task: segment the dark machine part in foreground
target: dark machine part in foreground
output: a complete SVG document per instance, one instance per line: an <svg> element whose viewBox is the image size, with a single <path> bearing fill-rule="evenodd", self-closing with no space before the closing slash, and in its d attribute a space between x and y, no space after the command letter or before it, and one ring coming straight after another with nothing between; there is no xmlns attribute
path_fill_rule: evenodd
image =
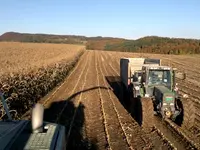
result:
<svg viewBox="0 0 200 150"><path fill-rule="evenodd" d="M185 74L176 72L176 69L168 66L161 66L161 60L159 59L134 58L133 58L121 58L120 61L120 77L126 92L129 96L129 100L139 99L143 97L148 97L152 99L155 114L159 114L164 118L166 117L175 120L177 116L181 113L182 109L183 108L179 107L178 103L181 99L181 97L178 93L178 91L176 85L175 78L180 78L178 79L184 80L185 78Z"/></svg>
<svg viewBox="0 0 200 150"><path fill-rule="evenodd" d="M43 117L44 109L42 105L40 104L36 104L33 109L32 112L32 121L25 120L13 121L10 114L5 101L3 97L2 93L0 93L0 98L6 113L7 113L8 119L9 120L0 121L0 149L3 150L18 149L31 150L36 149L51 150L62 150L66 149L65 131L65 127L62 126L57 124L47 122L43 122Z"/></svg>

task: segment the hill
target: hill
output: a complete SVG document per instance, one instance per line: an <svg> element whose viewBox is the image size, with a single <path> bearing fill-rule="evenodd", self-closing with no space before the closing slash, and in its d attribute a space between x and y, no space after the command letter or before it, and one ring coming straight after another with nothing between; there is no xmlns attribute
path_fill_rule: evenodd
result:
<svg viewBox="0 0 200 150"><path fill-rule="evenodd" d="M86 37L84 36L65 35L61 35L43 34L35 34L23 33L11 32L7 32L0 36L0 41L7 41L22 42L26 42L43 43L58 43L75 44L85 44L86 40Z"/></svg>
<svg viewBox="0 0 200 150"><path fill-rule="evenodd" d="M12 32L8 32L0 36L0 41L12 41L25 42L46 43L57 43L78 44L85 44L87 49L96 50L122 51L127 52L136 52L153 53L174 54L195 54L200 53L200 40L193 39L173 38L162 37L154 36L148 36L135 40L129 40L120 38L104 37L99 36L97 37L75 36L77 35L62 35L40 34L34 34L22 33Z"/></svg>
<svg viewBox="0 0 200 150"><path fill-rule="evenodd" d="M116 50L130 52L135 52L154 53L173 54L187 54L200 53L200 40L191 39L171 38L161 37L153 36L150 36L142 38L135 40L127 40L117 44L109 44L105 45L105 50Z"/></svg>

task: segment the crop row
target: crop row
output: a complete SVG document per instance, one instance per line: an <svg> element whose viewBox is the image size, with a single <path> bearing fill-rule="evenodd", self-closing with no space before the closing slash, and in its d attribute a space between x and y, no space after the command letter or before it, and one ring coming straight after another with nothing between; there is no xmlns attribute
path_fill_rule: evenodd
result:
<svg viewBox="0 0 200 150"><path fill-rule="evenodd" d="M117 60L119 60L119 56L120 57L119 55L110 55L108 59L106 55L105 55L103 59L107 62L109 59L109 63L110 69L107 70L113 70L115 73L114 77L116 77L116 79L115 79L118 84L117 80L118 82L119 78L118 80L119 72L118 74L119 68L119 64ZM154 109L149 109L151 110L147 110L144 112L148 112L146 116L142 116L144 117L144 122L145 120L146 119L148 119L147 120L146 124L148 124L153 120L149 119L146 118L151 118L149 117L152 116L148 113ZM164 126L160 123L162 122L158 122L159 126L162 125L162 127ZM120 87L120 84L117 86ZM113 64L114 66L114 67L112 66ZM124 55L121 55L121 57L122 56ZM146 108L148 108L147 106ZM143 110L145 110L144 108ZM195 122L197 122L196 120ZM149 107L149 104L148 105Z"/></svg>
<svg viewBox="0 0 200 150"><path fill-rule="evenodd" d="M16 110L17 114L13 114L15 119L16 119L21 116L24 112L28 110L39 100L55 87L65 79L69 72L75 65L78 61L80 56L82 55L84 51L80 51L73 60L69 61L64 60L58 63L54 64L44 67L39 68L37 71L31 71L27 73L18 73L2 76L0 79L0 89L4 96L9 106L10 111L11 110ZM1 116L0 120L5 115L4 112L1 107L0 118Z"/></svg>

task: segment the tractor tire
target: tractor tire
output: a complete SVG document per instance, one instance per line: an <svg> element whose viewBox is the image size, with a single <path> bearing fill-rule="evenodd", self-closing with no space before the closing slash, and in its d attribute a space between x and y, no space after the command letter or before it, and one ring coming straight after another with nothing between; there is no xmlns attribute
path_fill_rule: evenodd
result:
<svg viewBox="0 0 200 150"><path fill-rule="evenodd" d="M154 111L152 99L150 98L143 98L142 101L142 127L144 128L148 128L148 129L152 127L154 122L153 120L154 118L154 116L153 109Z"/></svg>
<svg viewBox="0 0 200 150"><path fill-rule="evenodd" d="M182 127L188 129L186 130L190 130L194 125L195 117L195 109L194 102L192 100L188 99L183 99L183 120Z"/></svg>

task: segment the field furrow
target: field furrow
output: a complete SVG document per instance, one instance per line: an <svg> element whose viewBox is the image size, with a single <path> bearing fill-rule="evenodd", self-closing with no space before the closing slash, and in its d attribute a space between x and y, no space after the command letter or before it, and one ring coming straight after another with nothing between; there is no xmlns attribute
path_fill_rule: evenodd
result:
<svg viewBox="0 0 200 150"><path fill-rule="evenodd" d="M91 66L88 73L86 87L88 87L81 92L83 92L83 96L82 103L84 105L85 119L86 135L90 142L89 144L88 142L88 148L91 149L97 149L95 148L102 149L107 149L109 148L108 141L108 134L106 130L105 115L104 111L101 105L102 105L102 99L101 101L100 91L102 87L99 86L99 73L97 67L97 58L96 60L97 55L94 51L91 57L92 57Z"/></svg>
<svg viewBox="0 0 200 150"><path fill-rule="evenodd" d="M107 130L109 135L108 142L109 140L109 145L111 149L121 149L121 148L125 149L129 149L129 145L128 144L124 133L119 121L118 122L118 117L115 111L110 97L109 90L111 90L109 87L108 83L106 83L105 76L105 74L103 74L103 64L102 64L104 60L100 55L98 55L99 69L101 74L100 81L100 86L106 87L106 89L102 89L101 92L103 104L103 107L105 111L105 117L107 125Z"/></svg>
<svg viewBox="0 0 200 150"><path fill-rule="evenodd" d="M157 150L159 146L160 149L162 145L168 145L170 148L172 144L173 145L179 149L186 149L184 148L188 145L186 144L184 147L182 143L181 137L176 137L179 135L173 134L174 130L173 132L174 129L170 130L166 125L162 123L162 121L154 117L153 116L153 107L151 101L145 99L138 103L141 103L143 112L139 111L133 111L137 114L133 114L133 116L138 122L140 124L142 120L143 128L145 129L152 130L153 127L157 132L151 132L149 133L155 135L153 136L156 140L155 144L156 143L161 143L163 144L158 145ZM113 84L113 88L116 90L120 88L119 79L116 79L119 77L119 73L113 68L111 64L109 64L110 68L106 70L112 70L110 76L112 76L114 81L111 82L115 82L118 84ZM131 113L132 110L130 109L139 109L137 108L141 106L139 104L135 104L138 105L132 108L128 108L126 105L125 108L129 109L130 113ZM111 57L107 59L111 61L109 62L112 62L111 60L116 58L114 58ZM140 115L141 113L142 117L141 119ZM156 135L159 137L155 138ZM164 135L164 137L160 136L163 135ZM119 67L120 66L116 67L119 68ZM117 92L116 92L116 93L120 94ZM162 150L164 148L163 146ZM114 62L116 61L112 61ZM154 133L158 133L156 134ZM161 142L158 142L159 141Z"/></svg>

